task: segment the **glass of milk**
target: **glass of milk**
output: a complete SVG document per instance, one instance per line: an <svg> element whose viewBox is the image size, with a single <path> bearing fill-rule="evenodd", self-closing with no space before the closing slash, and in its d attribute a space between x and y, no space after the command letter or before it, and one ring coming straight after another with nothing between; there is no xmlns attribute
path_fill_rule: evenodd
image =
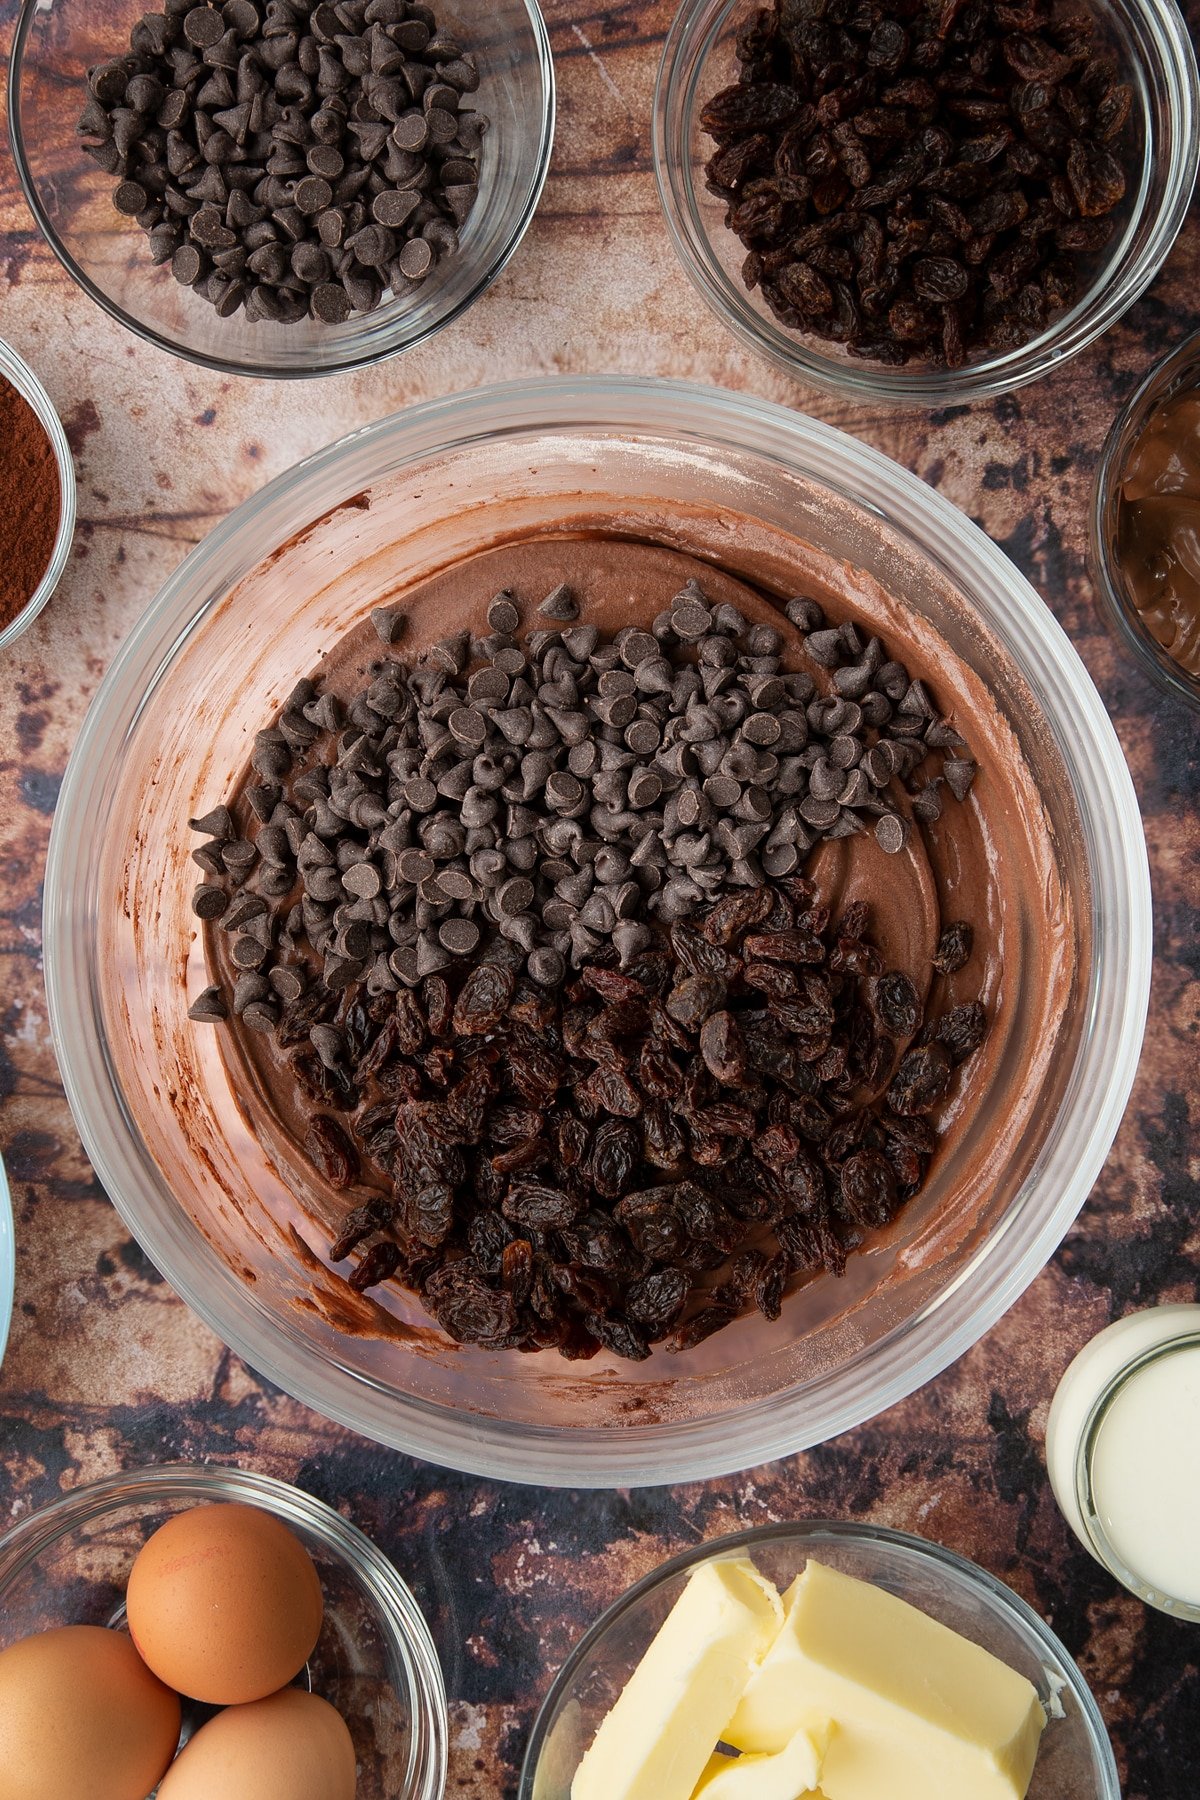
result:
<svg viewBox="0 0 1200 1800"><path fill-rule="evenodd" d="M1051 1485L1064 1515L1088 1551L1133 1593L1152 1606L1180 1618L1200 1622L1200 1305L1165 1305L1132 1314L1107 1328L1085 1346L1064 1374L1053 1401L1047 1425L1046 1454Z"/></svg>

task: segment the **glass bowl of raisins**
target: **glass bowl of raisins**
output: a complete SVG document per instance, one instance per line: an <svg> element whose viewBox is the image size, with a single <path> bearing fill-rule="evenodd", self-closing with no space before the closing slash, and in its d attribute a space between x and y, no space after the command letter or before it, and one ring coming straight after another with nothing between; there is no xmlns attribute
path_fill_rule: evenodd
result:
<svg viewBox="0 0 1200 1800"><path fill-rule="evenodd" d="M1200 156L1198 67L1190 33L1173 0L769 0L683 0L664 47L655 98L653 163L674 249L701 296L742 342L794 377L857 399L930 406L998 394L1036 380L1085 348L1122 315L1157 274L1186 216Z"/></svg>
<svg viewBox="0 0 1200 1800"><path fill-rule="evenodd" d="M490 287L519 246L541 196L554 136L555 84L547 31L536 0L501 0L485 12L446 0L166 0L158 12L137 0L23 0L9 70L9 116L15 163L27 201L50 247L80 287L122 325L162 349L218 373L298 380L364 368L412 348L457 319Z"/></svg>

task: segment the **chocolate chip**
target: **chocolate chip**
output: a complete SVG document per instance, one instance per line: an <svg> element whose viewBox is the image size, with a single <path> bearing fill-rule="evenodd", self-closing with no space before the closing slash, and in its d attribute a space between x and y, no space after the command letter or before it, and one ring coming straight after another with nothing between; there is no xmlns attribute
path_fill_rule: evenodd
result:
<svg viewBox="0 0 1200 1800"><path fill-rule="evenodd" d="M810 633L821 629L824 624L824 613L820 605L814 600L798 597L788 601L785 609L787 618L803 632Z"/></svg>
<svg viewBox="0 0 1200 1800"><path fill-rule="evenodd" d="M401 640L407 627L407 616L400 606L381 606L371 609L370 616L372 625L381 643L389 647Z"/></svg>
<svg viewBox="0 0 1200 1800"><path fill-rule="evenodd" d="M820 667L835 668L843 661L845 652L840 630L835 628L827 628L811 632L806 639L806 652Z"/></svg>
<svg viewBox="0 0 1200 1800"><path fill-rule="evenodd" d="M231 840L234 836L234 827L231 813L225 805L219 805L205 814L188 820L189 829L194 832L223 840Z"/></svg>
<svg viewBox="0 0 1200 1800"><path fill-rule="evenodd" d="M944 761L942 771L947 785L957 800L964 802L977 774L977 765L973 760L962 758L948 758Z"/></svg>
<svg viewBox="0 0 1200 1800"><path fill-rule="evenodd" d="M381 225L396 230L402 229L422 202L420 193L412 190L386 190L376 196L372 202L372 217Z"/></svg>
<svg viewBox="0 0 1200 1800"><path fill-rule="evenodd" d="M496 595L490 603L487 610L487 621L493 631L510 634L516 631L520 622L520 613L510 594L505 592Z"/></svg>
<svg viewBox="0 0 1200 1800"><path fill-rule="evenodd" d="M226 28L221 16L215 7L197 6L188 11L183 22L184 35L192 46L201 49L211 47L223 37Z"/></svg>
<svg viewBox="0 0 1200 1800"><path fill-rule="evenodd" d="M560 583L538 606L538 613L545 618L561 621L573 621L578 617L579 609L577 601L566 583Z"/></svg>
<svg viewBox="0 0 1200 1800"><path fill-rule="evenodd" d="M215 1023L228 1019L228 1008L219 986L207 986L188 1009L188 1016L191 1021Z"/></svg>
<svg viewBox="0 0 1200 1800"><path fill-rule="evenodd" d="M341 875L342 886L350 893L362 899L372 899L382 891L382 878L378 869L374 864L368 862L354 863Z"/></svg>
<svg viewBox="0 0 1200 1800"><path fill-rule="evenodd" d="M408 281L422 281L428 274L433 264L433 252L431 246L423 239L413 239L406 243L397 260L401 271Z"/></svg>
<svg viewBox="0 0 1200 1800"><path fill-rule="evenodd" d="M474 921L463 918L451 918L444 921L439 928L439 940L443 948L456 956L468 955L476 949L480 940L480 929Z"/></svg>
<svg viewBox="0 0 1200 1800"><path fill-rule="evenodd" d="M907 820L895 813L885 813L876 821L875 832L876 839L882 849L889 854L895 854L903 850L908 840L911 828Z"/></svg>
<svg viewBox="0 0 1200 1800"><path fill-rule="evenodd" d="M192 286L199 280L205 269L205 261L200 251L194 245L184 244L176 251L172 259L172 272L177 282L184 286Z"/></svg>
<svg viewBox="0 0 1200 1800"><path fill-rule="evenodd" d="M309 304L312 316L323 324L342 324L349 318L352 308L350 299L344 287L330 283L322 283L313 290Z"/></svg>

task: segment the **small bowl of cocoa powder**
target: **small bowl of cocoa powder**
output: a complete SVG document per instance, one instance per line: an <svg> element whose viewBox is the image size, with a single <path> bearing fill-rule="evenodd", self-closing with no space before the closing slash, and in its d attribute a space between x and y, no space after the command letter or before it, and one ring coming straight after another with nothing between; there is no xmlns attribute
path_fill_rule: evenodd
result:
<svg viewBox="0 0 1200 1800"><path fill-rule="evenodd" d="M76 487L72 456L62 424L41 382L12 347L0 339L0 650L25 631L45 606L64 572L73 538L76 514Z"/></svg>

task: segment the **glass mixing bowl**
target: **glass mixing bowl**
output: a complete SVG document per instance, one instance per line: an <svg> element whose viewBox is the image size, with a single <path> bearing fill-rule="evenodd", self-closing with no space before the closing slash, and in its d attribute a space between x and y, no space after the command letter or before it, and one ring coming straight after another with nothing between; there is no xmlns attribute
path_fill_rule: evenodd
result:
<svg viewBox="0 0 1200 1800"><path fill-rule="evenodd" d="M243 312L222 320L208 303L176 282L168 265L154 266L142 230L114 210L114 182L84 152L75 129L87 92L87 69L128 49L131 28L150 9L144 0L23 0L9 70L9 122L15 162L27 200L51 248L81 287L121 323L159 347L223 374L300 378L334 374L380 361L422 342L461 315L492 283L518 247L538 203L548 168L554 133L555 87L548 35L536 0L495 0L483 11L456 0L438 0L438 21L477 55L481 84L471 103L491 120L481 156L479 197L462 232L460 252L443 264L417 293L335 326L309 319L290 326L248 322Z"/></svg>
<svg viewBox="0 0 1200 1800"><path fill-rule="evenodd" d="M810 1556L850 1576L875 1583L978 1644L1029 1678L1049 1714L1027 1800L1121 1800L1113 1752L1097 1706L1075 1663L1054 1634L1018 1596L983 1569L924 1539L879 1527L809 1521L755 1529L688 1550L638 1582L590 1628L560 1671L542 1706L527 1749L517 1800L569 1800L571 1779L599 1723L614 1702L693 1571L700 1563L745 1553L782 1590L799 1574Z"/></svg>
<svg viewBox="0 0 1200 1800"><path fill-rule="evenodd" d="M1151 931L1144 839L1130 776L1099 696L1051 613L1003 555L974 525L912 475L843 434L746 396L651 380L576 380L515 384L411 408L310 458L234 513L186 560L126 639L83 726L56 809L46 883L45 950L51 1021L64 1080L83 1140L106 1190L154 1263L232 1348L291 1394L372 1437L449 1465L516 1480L595 1486L679 1481L750 1465L826 1439L906 1395L971 1345L1030 1283L1081 1207L1117 1129L1137 1063L1148 991ZM195 874L186 822L230 791L257 730L336 637L413 581L499 539L550 529L563 521L695 547L702 525L716 559L736 570L739 546L807 541L875 576L908 613L902 631L937 630L994 698L1036 778L1079 929L1077 965L1062 1030L1035 1083L1005 1096L1002 1165L967 1193L957 1156L945 1156L894 1238L789 1296L781 1324L744 1318L684 1355L570 1364L549 1353L510 1356L451 1344L394 1283L361 1300L324 1264L324 1234L247 1126L232 1093L216 1030L189 1024L186 1007L207 979L189 902ZM1010 996L1011 1042L1017 1055L1044 1013L1036 991ZM1040 889L1020 930L1039 930ZM992 1128L985 1106L962 1141Z"/></svg>
<svg viewBox="0 0 1200 1800"><path fill-rule="evenodd" d="M725 202L705 187L705 165L716 146L700 128L700 113L710 98L736 79L735 34L754 9L753 0L683 0L664 45L654 101L653 158L659 194L672 242L689 278L715 314L745 345L791 376L855 400L932 407L1002 393L1038 379L1091 344L1130 307L1158 273L1187 215L1200 158L1200 75L1190 32L1174 0L1090 0L1135 95L1134 170L1112 240L1090 272L1080 299L1027 344L1002 354L981 354L954 371L915 364L895 368L853 358L836 347L788 330L780 324L757 291L747 290L739 274L746 248L724 224Z"/></svg>
<svg viewBox="0 0 1200 1800"><path fill-rule="evenodd" d="M167 1464L112 1476L77 1489L22 1520L0 1538L0 1649L38 1632L69 1624L121 1627L124 1620L124 1594L133 1561L149 1536L169 1518L198 1504L231 1502L256 1507L275 1515L296 1534L312 1556L321 1580L325 1605L322 1633L299 1682L335 1705L350 1727L359 1766L358 1800L441 1800L446 1779L448 1726L443 1680L429 1629L411 1593L386 1557L353 1525L301 1490L260 1474L212 1465ZM192 1723L185 1703L185 1736Z"/></svg>

